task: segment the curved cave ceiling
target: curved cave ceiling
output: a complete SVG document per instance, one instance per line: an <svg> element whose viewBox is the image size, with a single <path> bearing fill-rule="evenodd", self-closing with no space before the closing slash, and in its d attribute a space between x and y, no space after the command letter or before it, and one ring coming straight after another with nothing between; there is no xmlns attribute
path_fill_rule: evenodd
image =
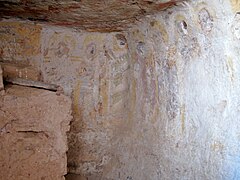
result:
<svg viewBox="0 0 240 180"><path fill-rule="evenodd" d="M17 18L55 25L76 28L83 29L89 31L98 31L102 32L119 31L123 30L136 21L136 19L140 18L145 15L153 13L161 10L173 5L182 0L0 0L0 18Z"/></svg>

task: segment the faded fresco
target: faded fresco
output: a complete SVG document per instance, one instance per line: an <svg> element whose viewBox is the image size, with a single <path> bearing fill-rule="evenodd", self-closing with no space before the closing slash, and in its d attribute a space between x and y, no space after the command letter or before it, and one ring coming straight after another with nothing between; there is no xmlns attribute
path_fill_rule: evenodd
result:
<svg viewBox="0 0 240 180"><path fill-rule="evenodd" d="M238 0L215 1L204 0L188 1L158 13L144 17L131 27L122 32L102 33L81 31L44 25L39 26L25 23L20 27L21 22L10 22L2 21L0 25L1 39L1 58L5 61L27 60L41 71L43 81L56 84L62 86L64 93L72 98L73 119L68 137L68 172L85 178L102 179L115 179L140 180L151 179L155 180L164 179L240 179L240 97L240 30L240 6ZM26 36L27 32L31 33L31 38Z"/></svg>

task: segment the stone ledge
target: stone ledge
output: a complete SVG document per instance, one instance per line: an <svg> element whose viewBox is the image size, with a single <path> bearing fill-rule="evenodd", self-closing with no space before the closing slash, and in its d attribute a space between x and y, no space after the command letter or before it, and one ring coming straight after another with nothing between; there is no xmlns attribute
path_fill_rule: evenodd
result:
<svg viewBox="0 0 240 180"><path fill-rule="evenodd" d="M67 161L66 152L68 148L66 132L69 131L69 124L72 118L71 113L71 99L63 95L56 95L56 93L44 90L33 88L29 88L18 86L6 87L6 91L5 95L0 97L0 160L0 170L1 176L5 179L26 179L37 180L42 179L46 180L55 179L57 180L64 179L64 176L67 172Z"/></svg>

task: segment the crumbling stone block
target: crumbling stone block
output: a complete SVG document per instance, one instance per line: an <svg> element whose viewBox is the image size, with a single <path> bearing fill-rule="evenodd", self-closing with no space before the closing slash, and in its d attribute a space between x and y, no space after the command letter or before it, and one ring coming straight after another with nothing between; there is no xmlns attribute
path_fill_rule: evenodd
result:
<svg viewBox="0 0 240 180"><path fill-rule="evenodd" d="M57 180L64 179L64 176L67 172L67 160L66 156L67 146L67 138L66 133L69 129L69 124L72 117L71 114L71 99L63 95L57 95L53 92L40 89L17 86L5 87L6 92L4 96L0 96L0 171L2 179L12 179L51 180Z"/></svg>

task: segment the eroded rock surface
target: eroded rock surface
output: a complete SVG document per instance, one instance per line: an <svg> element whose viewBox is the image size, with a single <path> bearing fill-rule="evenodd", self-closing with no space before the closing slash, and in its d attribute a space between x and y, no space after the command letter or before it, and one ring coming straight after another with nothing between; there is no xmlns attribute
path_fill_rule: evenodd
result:
<svg viewBox="0 0 240 180"><path fill-rule="evenodd" d="M14 20L0 22L1 39L0 48L0 57L5 61L16 61L21 62L25 60L39 68L43 77L43 81L59 85L63 88L65 93L72 97L74 118L69 135L68 167L69 173L69 179L107 180L118 179L128 180L191 179L240 179L240 136L239 132L240 126L239 120L240 114L240 58L239 11L238 0L215 1L203 0L197 0L186 3L183 7L174 7L160 13L143 18L125 33L109 33L77 32L71 29L31 24Z"/></svg>
<svg viewBox="0 0 240 180"><path fill-rule="evenodd" d="M71 99L63 95L57 96L56 93L40 89L17 86L12 86L6 89L5 95L0 97L0 171L2 179L21 180L31 179L32 180L43 180L64 179L64 176L67 172L67 160L66 156L67 146L67 138L66 133L69 129L69 124L72 117L71 114Z"/></svg>
<svg viewBox="0 0 240 180"><path fill-rule="evenodd" d="M91 31L115 31L124 29L129 26L129 24L133 22L138 18L150 13L158 11L175 4L176 3L183 0L106 0L102 1L90 0L74 0L66 1L42 0L38 1L20 0L7 0L0 2L0 17L16 17L35 21L40 22L49 23L55 25L65 26L78 28L85 29Z"/></svg>
<svg viewBox="0 0 240 180"><path fill-rule="evenodd" d="M0 91L4 89L3 80L3 74L2 69L0 64Z"/></svg>

